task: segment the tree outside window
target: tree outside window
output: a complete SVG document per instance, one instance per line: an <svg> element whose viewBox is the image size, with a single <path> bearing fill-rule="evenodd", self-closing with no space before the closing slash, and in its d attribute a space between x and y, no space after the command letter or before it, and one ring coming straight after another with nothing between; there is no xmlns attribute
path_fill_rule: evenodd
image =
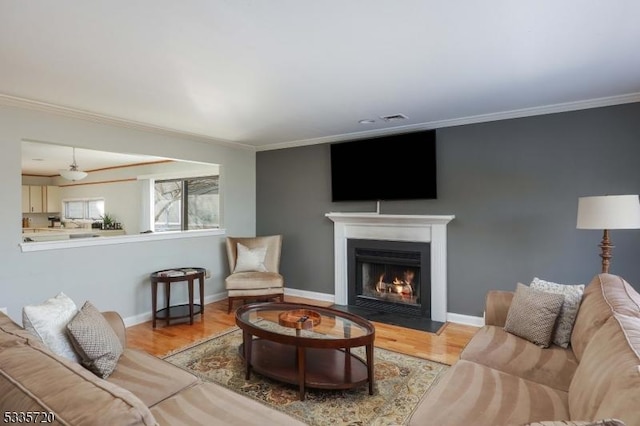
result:
<svg viewBox="0 0 640 426"><path fill-rule="evenodd" d="M206 229L219 228L219 176L208 176L194 178L158 180L154 184L154 232Z"/></svg>

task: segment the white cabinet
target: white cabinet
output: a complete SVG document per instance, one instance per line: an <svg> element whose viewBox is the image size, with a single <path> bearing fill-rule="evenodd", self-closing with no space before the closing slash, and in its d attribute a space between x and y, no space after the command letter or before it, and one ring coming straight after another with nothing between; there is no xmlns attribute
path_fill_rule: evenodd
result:
<svg viewBox="0 0 640 426"><path fill-rule="evenodd" d="M28 186L22 185L22 209L23 213L42 213L44 204L43 195L43 186L34 186L30 185Z"/></svg>
<svg viewBox="0 0 640 426"><path fill-rule="evenodd" d="M44 192L42 186L30 186L30 208L32 213L40 213L44 212Z"/></svg>
<svg viewBox="0 0 640 426"><path fill-rule="evenodd" d="M61 212L61 207L60 188L57 186L47 186L43 188L47 189L46 190L46 212Z"/></svg>
<svg viewBox="0 0 640 426"><path fill-rule="evenodd" d="M29 213L30 211L30 187L27 185L22 185L22 213Z"/></svg>
<svg viewBox="0 0 640 426"><path fill-rule="evenodd" d="M60 192L59 187L55 186L22 185L22 213L36 213L59 212L61 208Z"/></svg>

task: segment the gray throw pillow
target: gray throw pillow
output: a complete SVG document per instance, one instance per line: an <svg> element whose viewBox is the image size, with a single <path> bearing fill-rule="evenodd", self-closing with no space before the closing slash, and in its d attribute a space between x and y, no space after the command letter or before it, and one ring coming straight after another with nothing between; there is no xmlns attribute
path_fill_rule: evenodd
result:
<svg viewBox="0 0 640 426"><path fill-rule="evenodd" d="M552 339L553 343L567 349L570 343L572 331L584 291L585 285L570 285L560 284L543 280L535 277L531 283L530 287L537 290L564 295L564 299L553 335Z"/></svg>
<svg viewBox="0 0 640 426"><path fill-rule="evenodd" d="M508 312L504 328L505 331L523 338L541 347L547 348L550 344L554 327L564 300L564 296L560 294L549 293L533 289L523 284L518 283L517 288Z"/></svg>
<svg viewBox="0 0 640 426"><path fill-rule="evenodd" d="M105 380L115 369L118 361L123 352L123 347L118 337L107 321L98 310L88 300L75 317L67 324L67 329L73 343L81 358L81 363L88 369Z"/></svg>

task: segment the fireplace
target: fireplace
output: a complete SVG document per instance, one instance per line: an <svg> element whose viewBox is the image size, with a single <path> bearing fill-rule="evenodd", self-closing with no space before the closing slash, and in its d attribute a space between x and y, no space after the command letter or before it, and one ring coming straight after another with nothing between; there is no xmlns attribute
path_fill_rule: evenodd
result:
<svg viewBox="0 0 640 426"><path fill-rule="evenodd" d="M347 239L348 296L348 304L352 306L391 313L423 318L431 318L430 257L430 243L376 240L364 239Z"/></svg>
<svg viewBox="0 0 640 426"><path fill-rule="evenodd" d="M430 256L428 269L421 265L420 277L422 285L427 281L431 289L420 288L420 304L430 310L430 319L418 318L420 322L438 322L443 323L447 321L447 224L456 217L452 215L402 215L371 213L334 213L324 215L334 222L334 249L335 283L334 302L336 306L349 306L349 282L347 246L350 239L374 240L402 242L428 243ZM405 314L401 317L410 317ZM372 309L362 309L368 311Z"/></svg>

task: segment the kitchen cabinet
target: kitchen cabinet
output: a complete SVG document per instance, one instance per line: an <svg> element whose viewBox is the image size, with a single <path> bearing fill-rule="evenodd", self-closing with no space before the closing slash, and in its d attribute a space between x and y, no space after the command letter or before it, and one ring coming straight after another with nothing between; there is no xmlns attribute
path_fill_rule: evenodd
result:
<svg viewBox="0 0 640 426"><path fill-rule="evenodd" d="M59 186L22 185L22 213L36 213L59 212L61 208L61 204Z"/></svg>
<svg viewBox="0 0 640 426"><path fill-rule="evenodd" d="M43 188L47 189L46 190L46 212L50 213L57 212L61 212L61 205L60 188L57 186L47 186Z"/></svg>
<svg viewBox="0 0 640 426"><path fill-rule="evenodd" d="M30 187L27 185L22 185L22 213L29 213L30 211Z"/></svg>
<svg viewBox="0 0 640 426"><path fill-rule="evenodd" d="M44 204L43 195L43 186L32 186L34 185L24 186L24 184L22 188L23 200L22 204L23 208L23 213L42 213Z"/></svg>

